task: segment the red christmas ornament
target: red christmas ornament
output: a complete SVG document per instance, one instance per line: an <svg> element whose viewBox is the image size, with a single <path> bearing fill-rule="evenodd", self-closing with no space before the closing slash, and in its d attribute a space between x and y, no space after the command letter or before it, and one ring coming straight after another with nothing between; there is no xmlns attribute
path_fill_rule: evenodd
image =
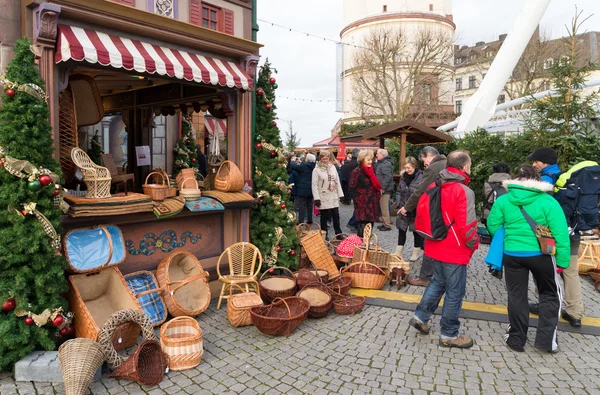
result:
<svg viewBox="0 0 600 395"><path fill-rule="evenodd" d="M68 327L68 333L69 335L73 335L75 332L75 330L74 325L73 327L72 325Z"/></svg>
<svg viewBox="0 0 600 395"><path fill-rule="evenodd" d="M15 95L15 91L13 89L9 88L6 90L6 94L10 97L14 97Z"/></svg>
<svg viewBox="0 0 600 395"><path fill-rule="evenodd" d="M195 157L194 159L193 157L191 160L192 163L195 163L196 161Z"/></svg>
<svg viewBox="0 0 600 395"><path fill-rule="evenodd" d="M61 254L61 249L60 247L56 247L55 250L57 254Z"/></svg>
<svg viewBox="0 0 600 395"><path fill-rule="evenodd" d="M286 205L284 204L282 204L281 207L282 210L286 209Z"/></svg>
<svg viewBox="0 0 600 395"><path fill-rule="evenodd" d="M1 168L4 164L4 162L0 160L0 166Z"/></svg>
<svg viewBox="0 0 600 395"><path fill-rule="evenodd" d="M258 96L262 96L264 93L263 89L262 88L258 88L260 89L257 89L256 93Z"/></svg>
<svg viewBox="0 0 600 395"><path fill-rule="evenodd" d="M64 328L60 329L59 334L62 336L66 336L68 333L68 329L66 327L62 327Z"/></svg>
<svg viewBox="0 0 600 395"><path fill-rule="evenodd" d="M273 126L277 127L277 122L275 121L273 121Z"/></svg>
<svg viewBox="0 0 600 395"><path fill-rule="evenodd" d="M34 324L34 320L30 317L26 317L24 320L24 323L29 326L33 325Z"/></svg>
<svg viewBox="0 0 600 395"><path fill-rule="evenodd" d="M271 151L270 154L270 155L272 158L278 155L277 154L275 151Z"/></svg>
<svg viewBox="0 0 600 395"><path fill-rule="evenodd" d="M281 251L281 247L280 246L276 246L276 249L278 252Z"/></svg>
<svg viewBox="0 0 600 395"><path fill-rule="evenodd" d="M289 253L289 255L293 256L297 255L296 254L295 250L290 250Z"/></svg>
<svg viewBox="0 0 600 395"><path fill-rule="evenodd" d="M191 121L191 118L187 117L184 119L187 121Z"/></svg>
<svg viewBox="0 0 600 395"><path fill-rule="evenodd" d="M42 186L46 186L50 184L52 181L51 177L47 174L42 174L38 179L39 181Z"/></svg>
<svg viewBox="0 0 600 395"><path fill-rule="evenodd" d="M56 327L59 327L64 321L64 320L63 316L59 314L55 318L52 322L52 325Z"/></svg>
<svg viewBox="0 0 600 395"><path fill-rule="evenodd" d="M269 81L271 84L275 84L276 83L276 79L273 77L272 76L269 80Z"/></svg>
<svg viewBox="0 0 600 395"><path fill-rule="evenodd" d="M5 300L2 305L2 310L6 312L10 311L14 309L16 305L15 300L11 298Z"/></svg>
<svg viewBox="0 0 600 395"><path fill-rule="evenodd" d="M288 190L288 194L292 195L290 194L292 194L292 190Z"/></svg>
<svg viewBox="0 0 600 395"><path fill-rule="evenodd" d="M23 216L27 216L28 215L25 209L23 209L22 208L21 213Z"/></svg>
<svg viewBox="0 0 600 395"><path fill-rule="evenodd" d="M277 163L278 167L281 167L283 164L280 162Z"/></svg>
<svg viewBox="0 0 600 395"><path fill-rule="evenodd" d="M267 103L265 106L267 110L270 110L272 106L271 105L270 103Z"/></svg>
<svg viewBox="0 0 600 395"><path fill-rule="evenodd" d="M260 143L256 143L255 147L258 149L262 149L262 144Z"/></svg>
<svg viewBox="0 0 600 395"><path fill-rule="evenodd" d="M270 270L269 268L269 272L270 274L274 273L275 270L271 268Z"/></svg>
<svg viewBox="0 0 600 395"><path fill-rule="evenodd" d="M263 204L264 202L264 200L263 199L259 199L259 204Z"/></svg>
<svg viewBox="0 0 600 395"><path fill-rule="evenodd" d="M53 192L53 196L57 196L60 195L60 189L55 189Z"/></svg>

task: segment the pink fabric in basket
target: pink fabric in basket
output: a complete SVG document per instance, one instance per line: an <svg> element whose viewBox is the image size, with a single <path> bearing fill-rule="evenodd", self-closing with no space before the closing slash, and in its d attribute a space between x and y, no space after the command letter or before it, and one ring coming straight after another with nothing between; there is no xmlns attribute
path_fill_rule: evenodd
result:
<svg viewBox="0 0 600 395"><path fill-rule="evenodd" d="M354 247L363 245L362 239L354 234L349 236L340 243L336 250L336 255L347 258L352 258L354 253Z"/></svg>

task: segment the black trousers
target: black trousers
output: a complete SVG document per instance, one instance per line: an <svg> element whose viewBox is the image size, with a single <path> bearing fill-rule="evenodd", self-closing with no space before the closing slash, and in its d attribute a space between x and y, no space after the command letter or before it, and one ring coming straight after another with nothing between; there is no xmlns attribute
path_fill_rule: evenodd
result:
<svg viewBox="0 0 600 395"><path fill-rule="evenodd" d="M303 223L306 216L307 223L312 224L313 220L313 203L314 201L312 196L307 197L303 196L296 196L294 202L296 209L298 213L298 223Z"/></svg>
<svg viewBox="0 0 600 395"><path fill-rule="evenodd" d="M346 181L341 181L341 185L344 196L342 199L343 203L346 204L350 204L351 202L348 191L348 182Z"/></svg>
<svg viewBox="0 0 600 395"><path fill-rule="evenodd" d="M339 209L337 207L329 209L320 209L320 222L321 230L328 231L328 220L333 219L334 236L335 235L342 233L340 222Z"/></svg>
<svg viewBox="0 0 600 395"><path fill-rule="evenodd" d="M549 351L558 349L557 332L557 326L561 309L562 290L559 285L554 258L547 255L542 255L531 257L515 257L504 254L503 260L508 298L508 314L510 323L507 341L510 345L517 347L523 347L526 343L529 320L528 285L530 271L533 276L539 292L539 318L536 338L533 346L541 350Z"/></svg>
<svg viewBox="0 0 600 395"><path fill-rule="evenodd" d="M414 247L422 249L424 244L424 240L422 236L415 232L411 232L413 233L414 241ZM397 245L401 245L403 246L406 242L406 237L408 230L404 231L400 229L398 229L399 233L398 234L398 240Z"/></svg>

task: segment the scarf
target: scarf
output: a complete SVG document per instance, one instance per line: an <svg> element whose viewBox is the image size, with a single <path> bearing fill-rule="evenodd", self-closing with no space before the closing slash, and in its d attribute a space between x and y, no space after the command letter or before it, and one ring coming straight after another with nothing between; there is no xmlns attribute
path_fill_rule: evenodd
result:
<svg viewBox="0 0 600 395"><path fill-rule="evenodd" d="M326 172L328 176L328 190L332 192L337 191L338 187L336 174L332 174L331 170L337 171L333 165L329 164L327 166L320 164L319 163L319 168Z"/></svg>
<svg viewBox="0 0 600 395"><path fill-rule="evenodd" d="M414 180L415 179L417 174L417 170L415 170L412 175L410 175L405 171L403 174L403 179L407 186L411 186L410 185Z"/></svg>
<svg viewBox="0 0 600 395"><path fill-rule="evenodd" d="M458 174L464 177L465 180L462 183L467 186L470 182L470 178L468 174L456 168L452 167L447 167L446 170L452 173Z"/></svg>
<svg viewBox="0 0 600 395"><path fill-rule="evenodd" d="M373 188L378 191L380 191L383 189L378 179L373 170L373 167L367 167L363 164L359 165L369 178Z"/></svg>

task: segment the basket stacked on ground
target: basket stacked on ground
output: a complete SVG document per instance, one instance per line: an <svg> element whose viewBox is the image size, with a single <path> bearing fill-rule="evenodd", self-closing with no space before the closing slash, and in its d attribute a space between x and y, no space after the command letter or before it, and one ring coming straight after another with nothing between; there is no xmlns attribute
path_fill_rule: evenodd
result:
<svg viewBox="0 0 600 395"><path fill-rule="evenodd" d="M341 297L345 296L348 292L352 285L352 279L348 277L339 277L327 283L326 285L330 292L334 301Z"/></svg>
<svg viewBox="0 0 600 395"><path fill-rule="evenodd" d="M324 270L329 273L329 278L332 279L339 276L340 274L333 258L329 252L324 240L318 232L312 232L301 240L301 244L305 250L310 261L315 268Z"/></svg>
<svg viewBox="0 0 600 395"><path fill-rule="evenodd" d="M350 296L348 297L344 297L338 298L333 302L333 306L334 310L337 314L355 314L361 310L365 306L366 302L365 297L361 296Z"/></svg>
<svg viewBox="0 0 600 395"><path fill-rule="evenodd" d="M284 267L273 267L262 274L259 280L260 292L261 297L267 302L271 302L277 298L284 298L294 296L297 290L297 283L294 274L288 269ZM289 275L272 275L276 270L280 270ZM265 278L268 274L269 277Z"/></svg>
<svg viewBox="0 0 600 395"><path fill-rule="evenodd" d="M66 395L81 395L85 394L97 371L102 365L105 359L105 355L100 345L95 341L85 338L75 338L67 341L60 346L58 352L58 357L60 362Z"/></svg>
<svg viewBox="0 0 600 395"><path fill-rule="evenodd" d="M214 182L214 186L216 190L224 192L237 192L242 191L244 184L244 179L242 174L240 170L233 162L228 160L223 162L220 166L216 174Z"/></svg>
<svg viewBox="0 0 600 395"><path fill-rule="evenodd" d="M163 350L169 358L169 369L176 371L191 369L200 364L203 354L203 348L202 331L196 320L190 317L182 316L173 319L162 325L160 332L160 337Z"/></svg>
<svg viewBox="0 0 600 395"><path fill-rule="evenodd" d="M157 201L161 201L165 199L170 188L168 184L168 177L166 180L164 175L160 172L150 172L146 178L143 188L144 194L150 196L153 200ZM161 184L149 184L148 181L151 176L159 176L161 180Z"/></svg>
<svg viewBox="0 0 600 395"><path fill-rule="evenodd" d="M263 306L263 302L260 296L255 292L246 292L239 284L232 284L230 288L230 294L227 300L227 312L228 318L233 327L237 327L251 325L252 323L250 312L251 307ZM234 287L241 291L241 293L233 294ZM259 284L255 283L257 290Z"/></svg>
<svg viewBox="0 0 600 395"><path fill-rule="evenodd" d="M367 242L360 246L354 246L354 252L352 260L352 263L357 262L368 262L376 265L382 268L386 269L388 268L389 252L384 250L379 247L377 236L375 234L371 234ZM370 245L370 237L375 237L375 245L373 246Z"/></svg>
<svg viewBox="0 0 600 395"><path fill-rule="evenodd" d="M298 289L302 289L303 287L310 283L317 282L324 283L328 282L329 274L327 271L320 269L315 270L304 267L298 270L300 271L294 273L295 277L296 277Z"/></svg>
<svg viewBox="0 0 600 395"><path fill-rule="evenodd" d="M208 273L204 271L198 259L192 253L185 251L179 251L171 254L161 261L157 270L157 277L160 287L164 289L164 296L167 307L170 314L175 317L182 316L195 316L206 310L210 302L211 295L208 285Z"/></svg>
<svg viewBox="0 0 600 395"><path fill-rule="evenodd" d="M323 284L319 282L313 282L302 288L296 295L297 296L308 300L311 306L307 315L313 318L321 318L326 316L331 309L333 301L328 288Z"/></svg>
<svg viewBox="0 0 600 395"><path fill-rule="evenodd" d="M303 298L293 296L282 299L278 298L271 304L266 306L254 307L250 310L252 321L259 331L266 335L277 336L289 336L300 324L306 320L309 310L311 306L309 301Z"/></svg>
<svg viewBox="0 0 600 395"><path fill-rule="evenodd" d="M113 378L125 378L139 383L146 386L154 386L159 384L163 379L168 362L168 358L163 352L159 343L155 340L145 340L139 345L134 353L109 376Z"/></svg>
<svg viewBox="0 0 600 395"><path fill-rule="evenodd" d="M387 279L387 273L377 265L367 262L367 256L369 249L367 248L362 251L363 256L362 261L353 263L346 267L341 269L342 276L350 278L352 281L352 286L357 288L380 289L384 286ZM368 246L369 241L371 234L364 244Z"/></svg>

